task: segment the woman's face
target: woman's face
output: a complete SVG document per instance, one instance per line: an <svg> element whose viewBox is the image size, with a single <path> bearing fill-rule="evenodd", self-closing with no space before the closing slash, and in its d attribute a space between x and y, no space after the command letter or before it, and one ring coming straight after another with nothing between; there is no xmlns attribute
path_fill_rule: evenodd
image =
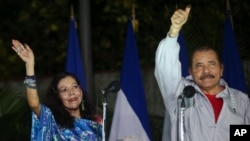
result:
<svg viewBox="0 0 250 141"><path fill-rule="evenodd" d="M72 111L79 110L79 107L81 103L83 95L82 91L79 85L73 77L69 76L67 76L59 81L58 86L59 96L61 100L67 111Z"/></svg>

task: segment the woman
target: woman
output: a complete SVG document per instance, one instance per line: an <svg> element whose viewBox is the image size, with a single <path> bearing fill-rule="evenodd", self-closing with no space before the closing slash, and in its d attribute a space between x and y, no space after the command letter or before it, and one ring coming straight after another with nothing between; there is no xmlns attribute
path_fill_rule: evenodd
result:
<svg viewBox="0 0 250 141"><path fill-rule="evenodd" d="M34 67L35 65L35 58L32 50L27 44L23 45L17 40L12 40L12 48L26 64L26 76L24 82L26 86L27 96L28 103L32 111L32 121L31 140L45 141L58 140L64 140L77 141L81 140L88 141L94 141L101 140L102 135L101 132L102 127L100 118L94 111L90 109L86 102L84 104L84 93L80 87L80 83L78 79L72 74L66 72L57 74L52 80L47 92L47 94L43 103L40 103L38 92L36 88L36 79Z"/></svg>

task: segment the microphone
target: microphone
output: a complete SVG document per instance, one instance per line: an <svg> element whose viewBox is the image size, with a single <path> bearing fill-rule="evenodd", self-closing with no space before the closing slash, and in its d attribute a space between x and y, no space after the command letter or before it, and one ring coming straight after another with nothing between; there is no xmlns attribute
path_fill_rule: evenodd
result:
<svg viewBox="0 0 250 141"><path fill-rule="evenodd" d="M194 96L195 92L195 90L193 86L189 85L185 87L183 91L183 96L187 98L190 98Z"/></svg>
<svg viewBox="0 0 250 141"><path fill-rule="evenodd" d="M178 99L188 98L192 98L194 96L195 92L195 90L193 86L189 85L185 87L184 86L183 93L180 95L179 95Z"/></svg>
<svg viewBox="0 0 250 141"><path fill-rule="evenodd" d="M108 86L107 88L101 90L102 94L106 94L110 92L113 93L118 92L120 89L120 82L118 81L112 81Z"/></svg>
<svg viewBox="0 0 250 141"><path fill-rule="evenodd" d="M193 86L189 85L185 87L184 86L183 93L182 94L178 96L178 100L182 100L180 102L181 106L180 104L181 107L185 107L189 105L191 104L192 105L190 102L192 101L187 102L189 101L186 101L187 99L186 100L184 99L187 98L192 98L194 96L195 92L195 88ZM187 103L188 105L186 105Z"/></svg>

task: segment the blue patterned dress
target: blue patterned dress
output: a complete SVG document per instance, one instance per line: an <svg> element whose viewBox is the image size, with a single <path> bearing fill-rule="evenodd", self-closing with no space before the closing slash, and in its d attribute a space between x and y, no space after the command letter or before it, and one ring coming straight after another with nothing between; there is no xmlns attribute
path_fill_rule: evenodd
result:
<svg viewBox="0 0 250 141"><path fill-rule="evenodd" d="M31 137L31 141L101 141L102 139L102 126L99 124L93 121L85 119L75 119L74 126L75 127L71 129L63 128L59 128L50 109L44 105L42 105L40 116L40 118L39 119L33 111L32 114L32 120Z"/></svg>

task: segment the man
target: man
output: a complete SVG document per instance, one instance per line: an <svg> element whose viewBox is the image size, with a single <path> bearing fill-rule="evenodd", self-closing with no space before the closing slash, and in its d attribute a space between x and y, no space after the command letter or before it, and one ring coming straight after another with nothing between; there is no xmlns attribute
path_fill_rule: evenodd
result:
<svg viewBox="0 0 250 141"><path fill-rule="evenodd" d="M177 40L179 32L188 19L191 8L192 7L188 6L183 10L179 9L175 11L171 18L171 26L166 38L161 41L156 52L156 59L155 74L165 105L168 118L164 120L170 119L164 123L170 123L170 133L162 133L165 134L170 134L171 141L176 141L183 137L185 141L229 141L229 133L230 125L237 124L250 124L250 104L247 95L242 92L229 87L221 77L223 73L223 65L219 54L216 49L206 45L200 46L194 49L194 52L191 54L189 71L190 76L182 79L181 66L179 59L179 52L180 48ZM179 106L178 105L178 96L182 94L184 87L189 85L193 86L195 89L195 95L191 98L184 98L189 103L184 112L184 135L180 135L178 123Z"/></svg>

